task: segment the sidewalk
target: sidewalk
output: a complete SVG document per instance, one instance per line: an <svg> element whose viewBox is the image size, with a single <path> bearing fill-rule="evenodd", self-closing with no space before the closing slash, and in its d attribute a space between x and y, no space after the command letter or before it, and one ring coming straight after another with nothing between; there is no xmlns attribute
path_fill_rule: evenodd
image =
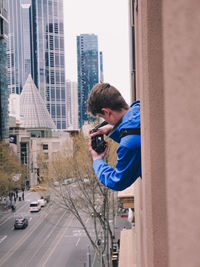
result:
<svg viewBox="0 0 200 267"><path fill-rule="evenodd" d="M15 211L14 213L10 207L9 209L6 205L2 204L4 205L0 205L0 225L4 223L7 220L12 217L15 213ZM23 199L22 201L22 192L21 190L18 194L18 198L17 198L15 206L16 206L16 213L18 209L23 205L24 201ZM24 191L24 197L26 200L26 194L30 192L28 191ZM19 197L21 197L21 201L19 201ZM15 201L11 202L14 203L14 202Z"/></svg>
<svg viewBox="0 0 200 267"><path fill-rule="evenodd" d="M116 216L115 225L114 234L113 232L114 237L115 237L113 241L116 246L118 247L118 240L120 240L121 231L124 229L131 229L131 225L128 220L127 217L121 217L120 213L119 215ZM95 258L94 258L92 263L92 267L101 267L100 259L96 256L96 254L95 253ZM113 264L112 266L114 266Z"/></svg>

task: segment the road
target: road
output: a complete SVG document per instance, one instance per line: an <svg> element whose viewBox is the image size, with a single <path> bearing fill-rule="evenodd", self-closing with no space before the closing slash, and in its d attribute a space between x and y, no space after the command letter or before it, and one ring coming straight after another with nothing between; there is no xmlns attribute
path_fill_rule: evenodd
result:
<svg viewBox="0 0 200 267"><path fill-rule="evenodd" d="M53 267L57 266L62 267L82 267L86 266L89 241L77 220L71 215L60 209L55 209L50 203L39 212L37 213L30 213L28 209L30 202L38 199L38 193L34 192L25 192L25 201L18 202L16 213L12 213L9 209L8 213L1 215L0 222L0 266L7 267L38 267ZM26 229L20 230L14 230L13 225L14 218L19 214L26 215L29 221L29 225ZM89 218L84 220L88 224L90 224Z"/></svg>

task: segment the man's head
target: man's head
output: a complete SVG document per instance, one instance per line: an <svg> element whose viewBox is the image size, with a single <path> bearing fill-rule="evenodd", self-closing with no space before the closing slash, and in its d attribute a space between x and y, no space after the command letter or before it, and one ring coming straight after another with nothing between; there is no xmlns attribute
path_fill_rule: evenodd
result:
<svg viewBox="0 0 200 267"><path fill-rule="evenodd" d="M105 108L108 108L114 111L120 112L123 110L128 110L129 108L128 104L126 102L118 90L113 86L107 83L98 83L93 87L91 91L87 102L87 106L88 112L95 116L99 114L100 114L104 115L105 111L104 112Z"/></svg>

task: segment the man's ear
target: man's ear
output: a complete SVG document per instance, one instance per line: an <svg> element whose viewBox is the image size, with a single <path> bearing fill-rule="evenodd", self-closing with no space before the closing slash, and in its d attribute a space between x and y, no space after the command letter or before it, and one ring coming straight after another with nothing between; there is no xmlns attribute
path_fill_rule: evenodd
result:
<svg viewBox="0 0 200 267"><path fill-rule="evenodd" d="M110 114L111 110L110 108L103 108L101 109L104 115L106 114Z"/></svg>

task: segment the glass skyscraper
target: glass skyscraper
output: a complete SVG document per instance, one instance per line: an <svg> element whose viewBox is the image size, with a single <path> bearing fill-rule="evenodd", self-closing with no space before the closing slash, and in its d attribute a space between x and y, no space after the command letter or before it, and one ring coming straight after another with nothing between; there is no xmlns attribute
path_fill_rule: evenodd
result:
<svg viewBox="0 0 200 267"><path fill-rule="evenodd" d="M0 140L8 138L8 95L9 97L7 82L7 61L6 57L7 37L8 26L7 15L7 1L3 0L0 0Z"/></svg>
<svg viewBox="0 0 200 267"><path fill-rule="evenodd" d="M20 1L12 0L8 0L8 19L9 23L8 48L7 56L8 62L8 86L10 93L15 93L20 94L21 91L23 86L22 79L22 55L21 34L21 27L22 23L21 22Z"/></svg>
<svg viewBox="0 0 200 267"><path fill-rule="evenodd" d="M77 70L78 76L78 100L79 110L78 114L79 124L80 129L84 123L90 119L92 119L87 112L87 102L88 96L92 88L95 84L99 82L99 72L98 39L96 35L94 34L82 34L79 36L77 36L77 64L78 72Z"/></svg>
<svg viewBox="0 0 200 267"><path fill-rule="evenodd" d="M9 75L9 86L10 92L17 93L21 93L24 84L29 74L31 74L35 84L39 91L52 118L58 129L66 129L66 107L65 84L65 71L64 40L63 5L63 0L9 0L9 17L10 19L9 34L8 67Z"/></svg>
<svg viewBox="0 0 200 267"><path fill-rule="evenodd" d="M36 85L39 89L42 97L45 101L48 110L58 129L66 129L66 106L65 83L65 66L64 43L64 34L63 11L63 0L32 0L32 9L33 31L33 78Z"/></svg>
<svg viewBox="0 0 200 267"><path fill-rule="evenodd" d="M77 82L66 80L66 99L67 105L66 103L67 109L67 123L68 129L77 130L78 128L78 97L77 86Z"/></svg>
<svg viewBox="0 0 200 267"><path fill-rule="evenodd" d="M100 82L103 82L104 80L103 67L103 53L104 52L100 51Z"/></svg>
<svg viewBox="0 0 200 267"><path fill-rule="evenodd" d="M21 6L21 18L22 26L21 24L22 34L21 38L22 45L21 43L22 49L22 64L23 62L22 69L22 81L23 85L24 85L30 73L32 76L32 56L31 58L32 52L31 33L32 28L31 25L31 7L30 3L22 3ZM24 2L30 2L30 0L25 1L25 0L21 1Z"/></svg>

